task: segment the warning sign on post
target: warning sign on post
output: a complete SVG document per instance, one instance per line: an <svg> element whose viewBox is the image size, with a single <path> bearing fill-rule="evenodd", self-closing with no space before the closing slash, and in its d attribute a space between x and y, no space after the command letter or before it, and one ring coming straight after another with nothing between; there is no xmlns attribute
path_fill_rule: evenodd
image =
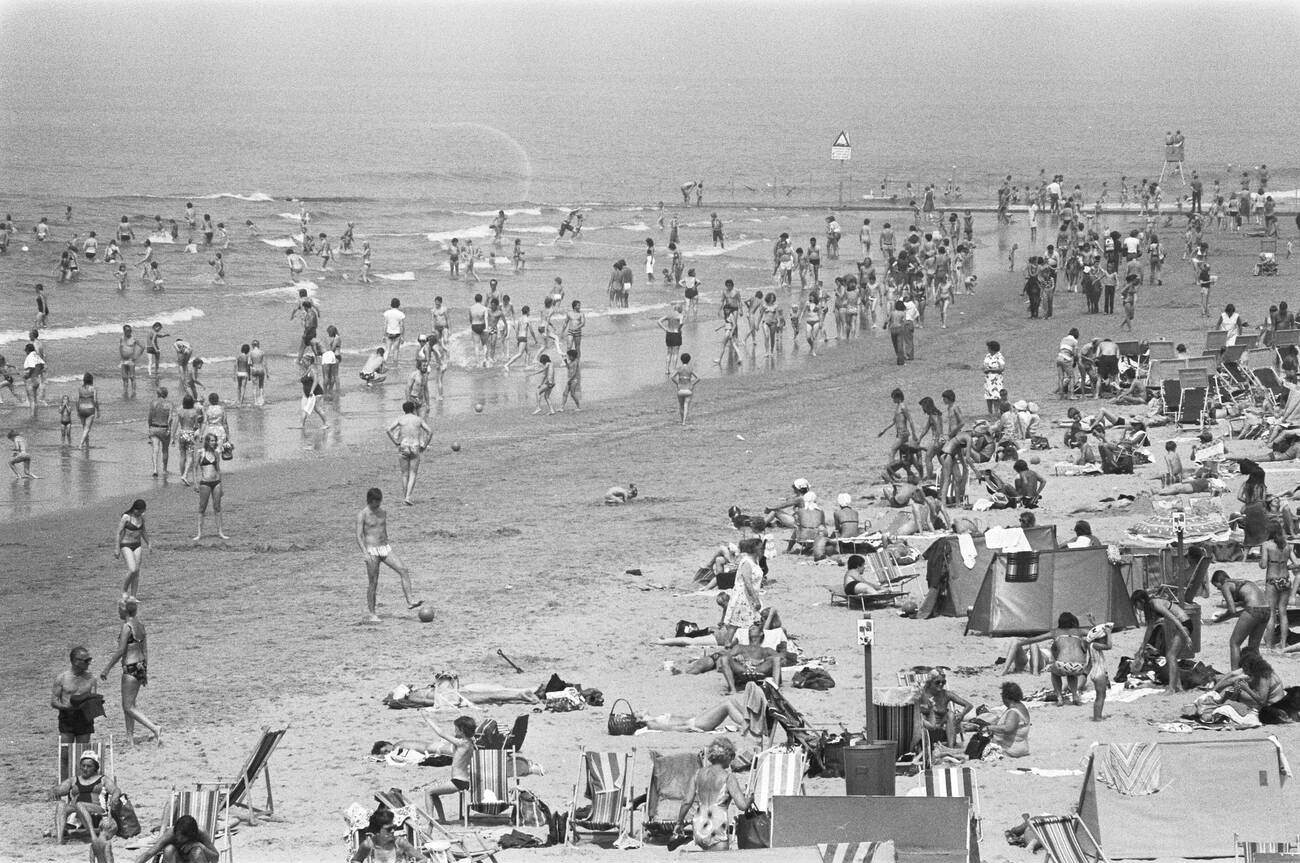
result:
<svg viewBox="0 0 1300 863"><path fill-rule="evenodd" d="M851 145L846 133L842 131L831 146L831 160L846 161L851 159Z"/></svg>
<svg viewBox="0 0 1300 863"><path fill-rule="evenodd" d="M868 647L873 645L874 641L874 623L872 619L868 617L864 617L858 621L858 641L860 646Z"/></svg>

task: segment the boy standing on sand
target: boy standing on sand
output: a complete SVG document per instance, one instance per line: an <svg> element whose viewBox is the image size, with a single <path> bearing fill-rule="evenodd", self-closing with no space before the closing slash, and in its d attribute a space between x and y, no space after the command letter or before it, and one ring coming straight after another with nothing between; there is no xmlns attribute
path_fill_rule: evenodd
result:
<svg viewBox="0 0 1300 863"><path fill-rule="evenodd" d="M380 619L376 612L379 567L382 562L398 573L408 608L414 610L422 605L423 601L412 599L409 571L393 553L387 536L386 525L387 513L381 506L383 498L382 491L377 488L370 488L366 496L366 505L358 514L356 520L356 539L365 557L368 580L367 603L368 614L365 623L379 623Z"/></svg>
<svg viewBox="0 0 1300 863"><path fill-rule="evenodd" d="M569 399L572 398L574 405L574 410L580 412L581 408L579 402L581 382L581 373L579 355L576 350L570 349L566 353L564 362L567 376L566 386L562 396L561 406L558 410L562 413Z"/></svg>

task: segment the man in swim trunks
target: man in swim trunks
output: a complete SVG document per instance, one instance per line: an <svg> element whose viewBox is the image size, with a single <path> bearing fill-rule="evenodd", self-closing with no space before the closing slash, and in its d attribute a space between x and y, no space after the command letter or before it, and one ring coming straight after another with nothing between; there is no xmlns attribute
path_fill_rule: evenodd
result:
<svg viewBox="0 0 1300 863"><path fill-rule="evenodd" d="M137 359L144 354L144 348L134 336L132 327L128 324L123 326L123 333L119 340L119 350L122 382L124 398L134 398L136 394L135 367Z"/></svg>
<svg viewBox="0 0 1300 863"><path fill-rule="evenodd" d="M475 294L473 303L468 310L468 314L474 347L475 357L482 367L487 367L487 347L488 341L487 324L488 308L484 305L482 294Z"/></svg>
<svg viewBox="0 0 1300 863"><path fill-rule="evenodd" d="M69 652L70 668L60 673L54 680L50 704L59 713L59 725L60 741L64 743L88 743L94 731L94 718L86 715L87 711L82 709L83 702L97 695L97 678L90 671L92 656L86 647L78 645Z"/></svg>
<svg viewBox="0 0 1300 863"><path fill-rule="evenodd" d="M725 684L724 695L743 689L747 683L771 679L779 689L781 682L781 655L777 650L763 646L765 622L761 619L755 621L748 629L748 643L742 644L736 639L719 658L718 666L724 678Z"/></svg>
<svg viewBox="0 0 1300 863"><path fill-rule="evenodd" d="M380 563L385 564L398 573L405 598L411 611L424 603L413 599L409 572L392 550L387 535L387 513L382 507L383 494L379 488L370 488L366 496L366 506L360 510L356 518L356 540L365 557L368 580L367 601L367 623L379 623L380 619L376 612L378 580Z"/></svg>
<svg viewBox="0 0 1300 863"><path fill-rule="evenodd" d="M265 404L264 389L265 383L268 377L265 354L260 347L260 342L254 338L251 342L248 358L250 378L254 389L254 403L259 406Z"/></svg>
<svg viewBox="0 0 1300 863"><path fill-rule="evenodd" d="M382 313L385 320L385 340L386 354L392 364L397 365L400 348L404 335L404 323L406 315L400 308L400 300L395 297L390 300L390 307Z"/></svg>
<svg viewBox="0 0 1300 863"><path fill-rule="evenodd" d="M157 388L155 400L151 403L148 414L148 437L153 457L153 476L158 477L160 469L164 476L167 472L171 438L177 421L173 404L169 401L167 387L161 386Z"/></svg>
<svg viewBox="0 0 1300 863"><path fill-rule="evenodd" d="M1267 627L1270 615L1269 601L1263 584L1245 579L1231 579L1223 569L1215 571L1211 578L1211 583L1224 598L1225 612L1212 622L1219 622L1235 615L1239 617L1229 640L1230 666L1233 671L1240 667L1243 644L1250 650L1258 651Z"/></svg>
<svg viewBox="0 0 1300 863"><path fill-rule="evenodd" d="M568 349L576 351L580 354L581 348L582 333L586 320L585 314L581 308L581 301L573 299L570 311L565 313L565 319L563 325L562 334L568 338Z"/></svg>
<svg viewBox="0 0 1300 863"><path fill-rule="evenodd" d="M298 365L302 365L305 352L309 349L316 338L319 321L319 314L313 302L309 299L303 299L300 304L303 328L297 358Z"/></svg>
<svg viewBox="0 0 1300 863"><path fill-rule="evenodd" d="M154 322L147 333L146 338L145 352L148 357L148 373L152 376L157 374L159 370L160 356L159 339L171 335L163 332L161 322Z"/></svg>
<svg viewBox="0 0 1300 863"><path fill-rule="evenodd" d="M431 430L416 411L417 405L409 400L402 404L403 415L390 424L386 432L389 438L397 448L399 456L399 465L405 490L404 503L409 506L413 505L411 498L418 474L422 452L426 449L431 438Z"/></svg>

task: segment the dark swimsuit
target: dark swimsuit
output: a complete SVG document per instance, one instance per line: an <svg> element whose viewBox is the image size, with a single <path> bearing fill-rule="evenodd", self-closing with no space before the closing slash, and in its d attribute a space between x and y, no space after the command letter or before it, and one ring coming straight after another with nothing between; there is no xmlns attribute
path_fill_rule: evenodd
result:
<svg viewBox="0 0 1300 863"><path fill-rule="evenodd" d="M200 468L207 466L213 466L218 464L217 459L207 454L206 449L204 455L200 457L199 464ZM220 484L221 480L219 478L214 480L204 480L200 481L201 485L213 488Z"/></svg>
<svg viewBox="0 0 1300 863"><path fill-rule="evenodd" d="M142 686L147 684L147 660L141 659L140 661L129 663L124 663L122 667L123 674L137 679ZM127 645L135 643L143 643L135 638L133 629L128 626L128 632Z"/></svg>

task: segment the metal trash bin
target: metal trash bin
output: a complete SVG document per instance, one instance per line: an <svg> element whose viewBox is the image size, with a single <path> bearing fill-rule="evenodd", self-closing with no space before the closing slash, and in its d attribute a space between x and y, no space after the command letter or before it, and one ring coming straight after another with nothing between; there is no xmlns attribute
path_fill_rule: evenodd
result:
<svg viewBox="0 0 1300 863"><path fill-rule="evenodd" d="M895 759L896 745L894 741L884 740L856 744L844 748L846 794L852 796L895 796Z"/></svg>

